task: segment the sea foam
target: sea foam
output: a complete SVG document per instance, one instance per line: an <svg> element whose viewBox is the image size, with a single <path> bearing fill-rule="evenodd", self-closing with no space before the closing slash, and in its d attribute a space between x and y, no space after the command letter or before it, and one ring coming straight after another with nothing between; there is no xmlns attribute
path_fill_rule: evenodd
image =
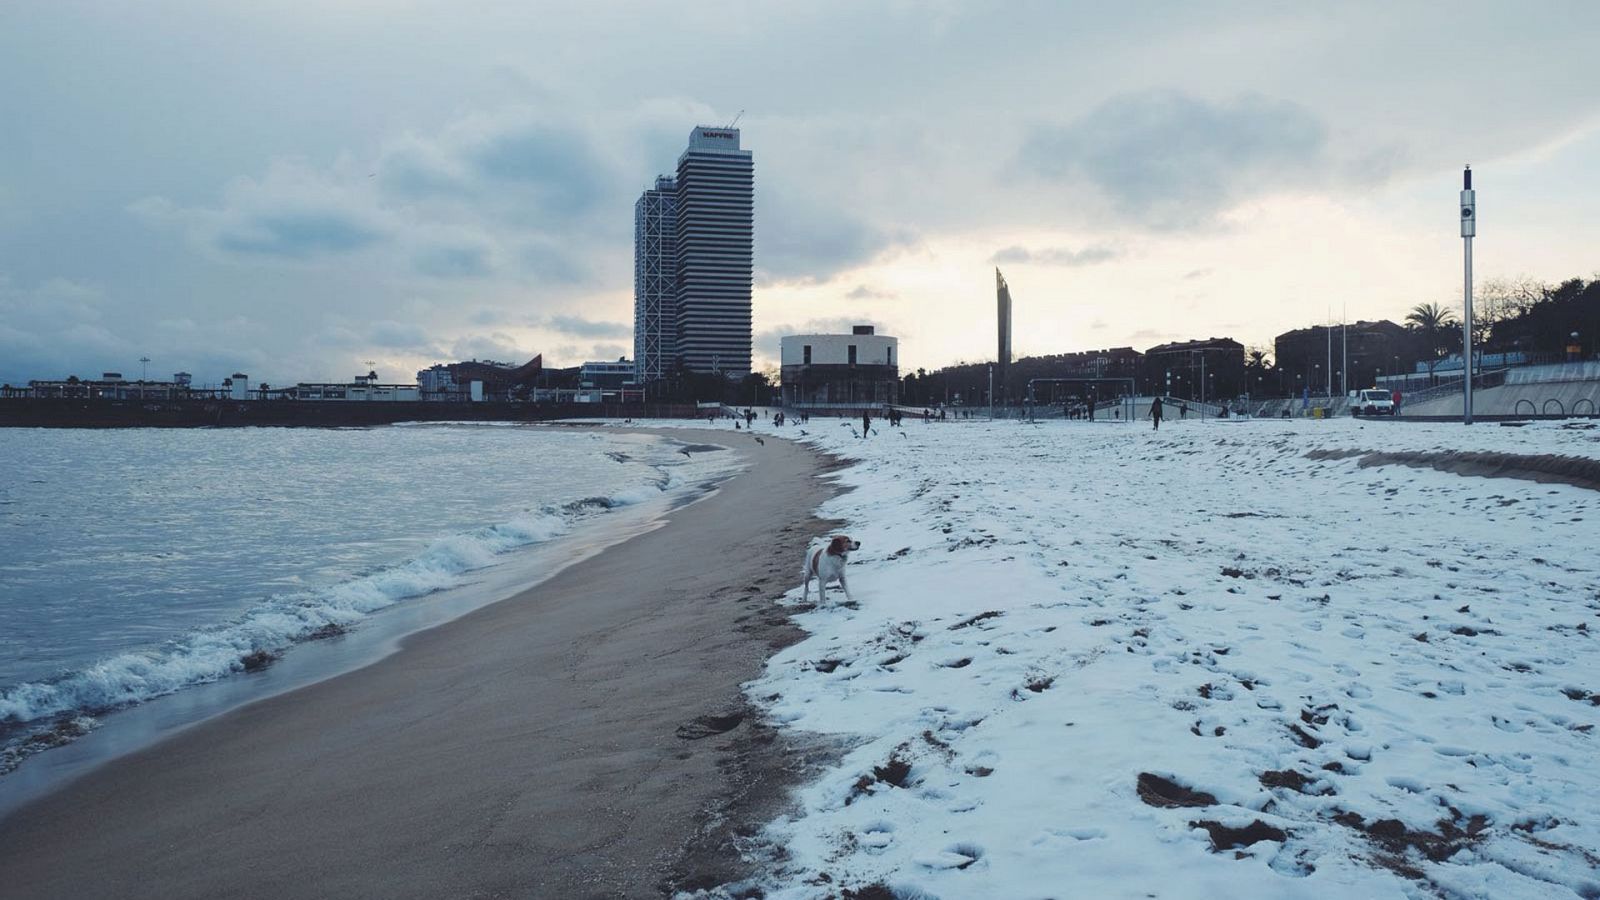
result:
<svg viewBox="0 0 1600 900"><path fill-rule="evenodd" d="M60 743L50 737L68 722L81 732L94 715L140 703L194 685L211 682L269 661L297 642L338 633L371 614L405 600L454 587L464 574L494 564L503 553L564 536L582 516L640 502L661 494L663 486L651 486L546 509L497 524L440 538L411 560L316 590L274 595L231 622L190 632L158 648L121 653L55 679L18 684L0 693L0 728L13 734L0 753L0 774L16 766L30 752Z"/></svg>

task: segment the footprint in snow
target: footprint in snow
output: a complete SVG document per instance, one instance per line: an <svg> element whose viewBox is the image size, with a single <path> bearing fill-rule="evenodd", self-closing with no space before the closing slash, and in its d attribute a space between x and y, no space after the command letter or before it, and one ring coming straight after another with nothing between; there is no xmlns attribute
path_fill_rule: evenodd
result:
<svg viewBox="0 0 1600 900"><path fill-rule="evenodd" d="M913 859L915 863L926 868L938 870L966 870L984 856L984 850L975 844L965 843L958 843L936 853L920 855Z"/></svg>
<svg viewBox="0 0 1600 900"><path fill-rule="evenodd" d="M896 827L891 823L886 821L876 821L863 826L856 836L857 843L871 852L877 852L888 848L894 839L893 833Z"/></svg>

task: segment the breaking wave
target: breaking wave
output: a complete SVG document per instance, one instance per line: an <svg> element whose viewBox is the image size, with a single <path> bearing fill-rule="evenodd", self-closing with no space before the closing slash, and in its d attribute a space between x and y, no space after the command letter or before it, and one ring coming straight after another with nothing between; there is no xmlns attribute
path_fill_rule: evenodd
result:
<svg viewBox="0 0 1600 900"><path fill-rule="evenodd" d="M664 477L659 483L532 512L509 521L443 537L412 559L328 587L271 596L231 622L192 631L157 648L122 653L53 679L17 684L0 692L0 775L14 768L27 756L77 737L94 726L94 716L133 705L195 685L212 682L232 674L265 667L296 643L340 634L365 617L400 602L457 586L465 574L494 564L503 553L562 537L583 517L642 502L667 490L675 479Z"/></svg>

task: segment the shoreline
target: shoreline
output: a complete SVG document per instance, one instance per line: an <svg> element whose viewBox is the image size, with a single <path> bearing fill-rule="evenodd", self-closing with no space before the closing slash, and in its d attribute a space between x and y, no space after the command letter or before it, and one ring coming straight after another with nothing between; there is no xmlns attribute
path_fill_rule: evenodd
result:
<svg viewBox="0 0 1600 900"><path fill-rule="evenodd" d="M479 607L510 598L545 581L559 571L644 531L660 527L673 510L700 499L743 468L727 457L696 453L695 471L649 463L659 476L660 497L642 497L632 488L604 489L580 500L488 518L435 533L418 542L416 551L305 589L301 594L316 612L350 613L336 595L364 583L390 582L376 591L391 596L377 609L359 608L354 623L292 634L282 626L262 634L248 628L257 618L281 615L270 596L257 599L228 621L194 623L171 639L178 649L155 654L150 663L156 670L135 671L159 685L166 670L181 668L183 654L207 633L244 631L266 664L228 667L246 652L224 640L205 650L213 671L194 674L194 663L152 696L138 696L141 682L133 677L126 701L92 706L94 689L113 697L122 683L111 677L103 686L84 676L88 666L65 667L67 687L90 696L60 713L14 724L0 747L0 820L17 807L109 761L155 743L186 727L257 701L370 665L390 653L409 635L449 622ZM464 557L459 542L482 547L480 534L522 525L527 515L557 526L554 534L514 536L511 549L490 548L491 562ZM667 452L684 442L663 433L630 432L608 436L623 444L639 438L662 442ZM104 657L113 667L140 653L139 648L121 648ZM602 499L607 507L603 513L573 512ZM407 587L402 575L410 570L427 581ZM444 566L453 583L440 585L434 564ZM31 685L26 677L0 693ZM722 445L700 445L701 450L723 450ZM31 681L48 689L53 680Z"/></svg>
<svg viewBox="0 0 1600 900"><path fill-rule="evenodd" d="M789 589L793 566L811 536L826 527L812 513L836 489L817 478L832 466L824 455L779 438L761 446L732 446L750 465L701 500L667 513L665 525L616 544L523 592L402 640L399 651L371 665L224 713L112 761L0 818L0 868L26 896L207 896L241 891L288 896L656 896L669 884L703 884L738 877L737 853L713 839L748 809L779 796L772 779L785 772L778 741L752 718L740 690L772 653L801 636L773 599Z"/></svg>

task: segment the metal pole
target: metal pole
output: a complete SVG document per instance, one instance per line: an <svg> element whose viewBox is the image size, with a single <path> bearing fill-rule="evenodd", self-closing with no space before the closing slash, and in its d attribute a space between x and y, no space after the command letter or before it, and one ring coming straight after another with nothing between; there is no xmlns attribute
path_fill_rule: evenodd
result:
<svg viewBox="0 0 1600 900"><path fill-rule="evenodd" d="M1328 318L1329 324L1325 327L1327 342L1327 366L1325 380L1325 387L1328 400L1332 398L1331 385L1333 372L1331 364L1331 312Z"/></svg>
<svg viewBox="0 0 1600 900"><path fill-rule="evenodd" d="M1473 423L1472 378L1473 374L1472 315L1472 241L1471 236L1464 238L1464 313L1463 320L1464 342L1464 394L1463 423L1469 425Z"/></svg>
<svg viewBox="0 0 1600 900"><path fill-rule="evenodd" d="M994 418L994 404L995 400L994 391L994 368L992 364L988 368L988 386L989 396L990 416L991 422Z"/></svg>
<svg viewBox="0 0 1600 900"><path fill-rule="evenodd" d="M1463 424L1471 425L1473 421L1472 388L1473 366L1472 327L1472 239L1475 235L1475 194L1473 190L1470 166L1466 166L1463 176L1463 188L1460 197L1461 232L1464 243L1464 299L1463 322L1463 360L1464 364L1463 395Z"/></svg>
<svg viewBox="0 0 1600 900"><path fill-rule="evenodd" d="M1349 374L1348 351L1348 321L1342 323L1341 330L1342 352L1341 387L1341 393L1348 397L1348 380Z"/></svg>

